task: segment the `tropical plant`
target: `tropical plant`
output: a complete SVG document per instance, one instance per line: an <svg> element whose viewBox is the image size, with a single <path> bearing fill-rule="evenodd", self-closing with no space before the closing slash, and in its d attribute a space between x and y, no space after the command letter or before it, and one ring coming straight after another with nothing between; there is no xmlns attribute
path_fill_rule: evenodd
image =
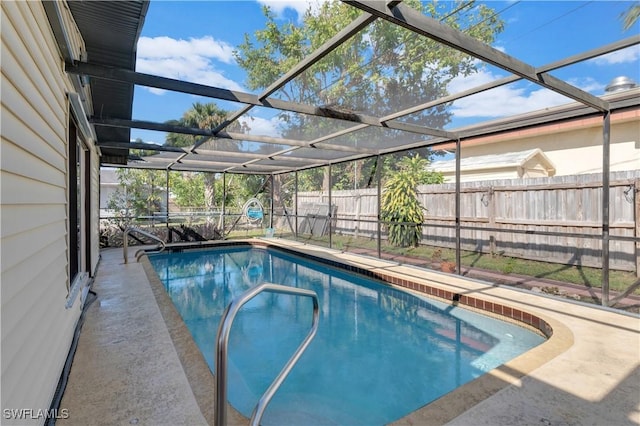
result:
<svg viewBox="0 0 640 426"><path fill-rule="evenodd" d="M418 246L421 237L422 229L421 225L424 219L423 209L418 200L414 185L409 174L404 171L395 175L388 180L382 195L382 201L381 219L384 223L388 231L388 239L391 244L401 247Z"/></svg>
<svg viewBox="0 0 640 426"><path fill-rule="evenodd" d="M385 182L382 194L381 205L381 218L388 232L388 240L393 246L403 247L418 246L422 236L422 225L424 221L424 208L418 199L417 186L421 184L443 183L443 177L441 173L427 171L428 161L424 158L416 155L403 158L399 165L399 171L391 175Z"/></svg>
<svg viewBox="0 0 640 426"><path fill-rule="evenodd" d="M227 115L227 111L221 109L214 103L205 103L195 102L188 110L184 112L182 117L178 120L170 120L166 123L178 126L205 129L213 129L219 124L223 122ZM184 147L190 146L196 143L198 137L194 135L178 133L168 133L165 140L165 144L169 146Z"/></svg>
<svg viewBox="0 0 640 426"><path fill-rule="evenodd" d="M224 121L228 112L220 108L214 103L205 103L195 102L189 110L187 110L179 120L171 120L166 123L180 126L204 129L212 129ZM203 204L207 211L212 211L216 204L216 199L219 198L216 194L216 173L210 173L202 172L203 186ZM169 146L185 147L193 145L198 141L197 137L193 135L172 132L167 134L165 144ZM216 144L219 150L231 150L235 149L234 142L230 141L226 141L222 142L218 140ZM183 184L187 184L188 182L180 182L180 179L191 179L183 176L174 178L174 184L180 186L185 189ZM185 195L189 193L184 191L181 193ZM190 202L197 201L192 198ZM220 147L221 143L225 146Z"/></svg>

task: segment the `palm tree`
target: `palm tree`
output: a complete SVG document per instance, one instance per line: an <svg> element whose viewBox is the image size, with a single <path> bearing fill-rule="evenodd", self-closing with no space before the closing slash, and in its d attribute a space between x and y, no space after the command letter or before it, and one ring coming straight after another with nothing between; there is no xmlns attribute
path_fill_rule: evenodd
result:
<svg viewBox="0 0 640 426"><path fill-rule="evenodd" d="M223 122L227 115L227 111L222 110L215 103L208 103L204 104L199 102L195 102L190 109L185 112L182 119L184 124L189 127L197 127L201 129L212 129Z"/></svg>
<svg viewBox="0 0 640 426"><path fill-rule="evenodd" d="M227 111L221 109L214 103L204 103L196 102L183 115L179 120L173 120L166 122L169 124L202 129L213 129L225 120L227 115ZM204 173L204 192L205 206L208 211L212 211L215 205L215 173ZM165 144L171 146L177 146L182 147L195 145L197 137L194 135L175 133L170 133L166 135Z"/></svg>
<svg viewBox="0 0 640 426"><path fill-rule="evenodd" d="M185 127L204 129L212 129L224 121L228 113L227 111L220 109L215 103L208 103L204 104L196 101L183 115L179 120L170 120L165 123ZM174 146L183 147L193 145L196 141L198 136L178 133L169 133L165 140L165 144L169 146Z"/></svg>

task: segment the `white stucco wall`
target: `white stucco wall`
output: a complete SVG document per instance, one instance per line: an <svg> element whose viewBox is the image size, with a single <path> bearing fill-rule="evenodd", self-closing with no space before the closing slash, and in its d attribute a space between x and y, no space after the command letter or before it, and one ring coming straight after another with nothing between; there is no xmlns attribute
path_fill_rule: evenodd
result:
<svg viewBox="0 0 640 426"><path fill-rule="evenodd" d="M508 167L510 168L505 168L486 170L461 170L461 182L469 182L490 180L509 179L515 179L520 177L516 167ZM455 172L444 172L443 174L445 183L455 182Z"/></svg>
<svg viewBox="0 0 640 426"><path fill-rule="evenodd" d="M539 148L546 154L556 169L555 176L595 173L602 172L603 155L602 142L603 138L602 119L586 119L560 125L546 126L524 132L516 132L464 142L462 152L463 158L477 156ZM635 115L628 114L624 117L612 115L610 142L610 163L611 171L640 170L640 116L636 110Z"/></svg>

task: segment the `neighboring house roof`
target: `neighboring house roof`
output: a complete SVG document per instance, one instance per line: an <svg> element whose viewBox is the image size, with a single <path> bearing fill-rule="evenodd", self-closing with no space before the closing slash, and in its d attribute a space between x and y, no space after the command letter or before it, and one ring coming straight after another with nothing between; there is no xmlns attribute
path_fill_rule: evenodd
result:
<svg viewBox="0 0 640 426"><path fill-rule="evenodd" d="M463 147L480 143L493 143L505 140L512 140L562 131L570 131L576 128L584 128L587 124L595 126L602 126L603 120L602 115L594 111L592 115L584 115L590 108L575 102L557 106L488 121L455 129L465 136L461 138ZM600 97L610 103L611 109L611 123L633 121L637 121L639 117L640 101L640 87L618 91ZM453 141L438 145L438 149L447 150L455 149L456 143Z"/></svg>
<svg viewBox="0 0 640 426"><path fill-rule="evenodd" d="M555 168L551 160L538 148L516 152L484 155L480 156L463 158L460 161L461 171L468 171L487 170L514 167L524 167L530 160L534 159L546 170L549 175L555 174ZM455 172L456 161L454 160L445 160L435 161L428 166L429 170L444 173L448 173Z"/></svg>
<svg viewBox="0 0 640 426"><path fill-rule="evenodd" d="M555 106L506 117L504 117L456 129L467 138L482 136L488 133L516 130L528 126L533 126L537 127L551 124L557 121L573 119L585 119L587 111L591 110L594 117L599 117L602 121L602 114L588 107L576 102L572 102ZM612 113L633 109L637 110L640 106L640 87L631 89L622 90L600 96L601 99L607 101L610 105Z"/></svg>

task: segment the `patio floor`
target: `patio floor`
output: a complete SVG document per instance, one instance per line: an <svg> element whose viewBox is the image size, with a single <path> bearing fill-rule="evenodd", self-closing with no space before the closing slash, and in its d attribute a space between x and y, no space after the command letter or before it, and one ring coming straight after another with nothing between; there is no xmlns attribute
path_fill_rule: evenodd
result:
<svg viewBox="0 0 640 426"><path fill-rule="evenodd" d="M485 395L481 401L465 399L463 394L446 396L395 423L406 425L579 425L640 425L640 318L586 305L487 284L374 259L284 240L270 239L270 243L353 263L372 269L381 268L477 294L481 297L524 309L547 320L557 330L549 341L511 363L488 374L490 381L473 381L468 389L478 395ZM137 262L131 249L129 263L124 265L121 248L101 251L101 261L93 288L98 297L88 308L66 389L60 407L68 410L69 418L57 420L60 425L102 425L125 424L158 425L198 425L213 424L213 378L184 325L168 299L147 277L144 264ZM247 424L247 420L231 409L228 424Z"/></svg>

